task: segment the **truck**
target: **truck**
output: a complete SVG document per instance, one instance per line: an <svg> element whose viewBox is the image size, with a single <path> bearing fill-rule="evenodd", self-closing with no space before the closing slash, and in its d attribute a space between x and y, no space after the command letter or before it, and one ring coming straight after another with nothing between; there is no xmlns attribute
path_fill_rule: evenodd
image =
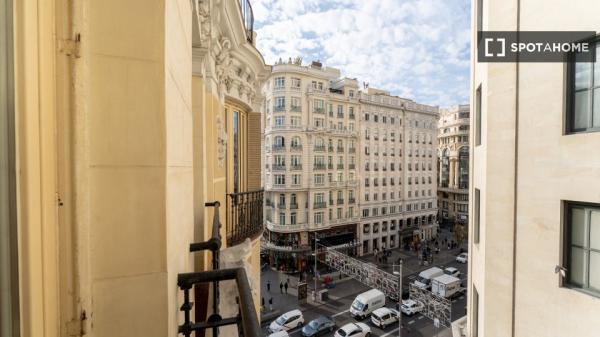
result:
<svg viewBox="0 0 600 337"><path fill-rule="evenodd" d="M443 270L437 267L433 267L419 273L417 279L415 279L413 284L418 287L424 289L430 290L431 288L431 280L436 277L440 276L444 274Z"/></svg>
<svg viewBox="0 0 600 337"><path fill-rule="evenodd" d="M350 312L351 316L359 319L363 319L367 317L374 311L384 306L385 304L385 294L379 290L375 289L372 289L368 291L357 295L350 308Z"/></svg>
<svg viewBox="0 0 600 337"><path fill-rule="evenodd" d="M446 274L436 277L432 281L432 293L435 295L446 298L450 298L460 293L461 291L461 280L458 278L447 274Z"/></svg>

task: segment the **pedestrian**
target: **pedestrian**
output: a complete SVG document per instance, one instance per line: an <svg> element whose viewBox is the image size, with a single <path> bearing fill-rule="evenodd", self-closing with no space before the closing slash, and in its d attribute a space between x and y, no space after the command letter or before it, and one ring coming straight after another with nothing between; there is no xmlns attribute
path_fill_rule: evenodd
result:
<svg viewBox="0 0 600 337"><path fill-rule="evenodd" d="M285 293L288 294L288 282L286 281L285 285L284 283Z"/></svg>
<svg viewBox="0 0 600 337"><path fill-rule="evenodd" d="M267 291L270 292L271 284L269 279L267 282Z"/></svg>
<svg viewBox="0 0 600 337"><path fill-rule="evenodd" d="M273 309L273 299L272 296L269 300L269 308L271 312Z"/></svg>
<svg viewBox="0 0 600 337"><path fill-rule="evenodd" d="M283 286L284 288L283 282L280 282L280 292L283 293Z"/></svg>

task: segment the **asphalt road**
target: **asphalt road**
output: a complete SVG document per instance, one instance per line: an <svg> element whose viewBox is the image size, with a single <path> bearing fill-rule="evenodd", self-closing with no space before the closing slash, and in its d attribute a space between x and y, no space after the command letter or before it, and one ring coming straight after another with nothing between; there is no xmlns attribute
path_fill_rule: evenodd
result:
<svg viewBox="0 0 600 337"><path fill-rule="evenodd" d="M321 315L332 316L335 320L337 328L351 322L357 322L357 320L351 317L349 310L350 306L356 295L370 289L354 280L350 280L339 284L335 288L330 291L331 298L326 302L319 305L306 304L301 306L306 324L311 320ZM433 321L419 313L409 317L403 314L402 321L405 327L402 331L402 337L436 336L439 331L439 336L450 336L449 329L445 328L437 329L433 326ZM368 325L371 329L371 336L377 337L398 336L398 324L387 327L383 330L371 324L370 317L361 321ZM452 300L452 321L464 316L466 312L466 296L463 294ZM436 265L443 268L448 267L455 267L461 271L461 278L466 285L467 269L467 265L453 261L443 265ZM416 278L418 273L414 273L403 277L403 282L407 284ZM300 327L287 332L293 337L297 337L302 336ZM385 306L392 307L396 307L395 303L388 300ZM267 331L268 323L264 328L265 337L269 335ZM334 332L322 335L328 337L334 335ZM425 269L430 267L422 267Z"/></svg>

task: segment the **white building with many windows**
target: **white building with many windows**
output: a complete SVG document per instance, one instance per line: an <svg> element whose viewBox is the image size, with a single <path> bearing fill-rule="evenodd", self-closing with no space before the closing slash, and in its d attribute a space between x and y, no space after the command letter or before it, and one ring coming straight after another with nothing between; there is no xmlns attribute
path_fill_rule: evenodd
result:
<svg viewBox="0 0 600 337"><path fill-rule="evenodd" d="M359 235L362 254L371 253L375 250L407 246L415 240L429 240L437 234L436 145L438 108L417 103L407 99L392 96L386 91L369 88L360 93L361 112L359 145L361 149L359 175L361 186L360 206L361 216Z"/></svg>
<svg viewBox="0 0 600 337"><path fill-rule="evenodd" d="M410 100L392 96L386 91L371 89L359 92L357 79L342 78L339 70L323 67L318 61L306 66L291 61L286 63L280 62L273 66L272 75L265 88L266 103L264 123L266 226L264 248L269 251L270 263L278 268L288 270L302 270L306 265L305 255L314 248L315 238L322 244L332 246L347 245L351 254L372 253L373 249L394 248L401 244L432 238L437 233L436 148L438 108L420 104Z"/></svg>

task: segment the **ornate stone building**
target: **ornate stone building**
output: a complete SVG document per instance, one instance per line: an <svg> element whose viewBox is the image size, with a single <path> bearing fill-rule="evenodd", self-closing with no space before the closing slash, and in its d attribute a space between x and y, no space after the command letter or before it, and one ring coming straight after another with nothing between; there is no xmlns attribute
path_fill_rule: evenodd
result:
<svg viewBox="0 0 600 337"><path fill-rule="evenodd" d="M358 190L357 169L358 127L358 85L355 79L340 78L340 70L324 67L316 61L309 66L301 66L299 60L289 62L280 62L273 67L272 75L266 86L265 131L264 141L265 149L265 213L267 226L265 247L269 252L271 263L281 269L290 270L304 269L306 263L305 254L310 251L315 239L326 245L354 244L358 212L357 200Z"/></svg>
<svg viewBox="0 0 600 337"><path fill-rule="evenodd" d="M244 336L261 336L257 313L260 303L259 239L263 228L260 153L261 110L265 103L260 89L270 73L255 45L251 4L244 0L159 0L148 2L130 1L0 0L0 259L0 335L30 337L77 336L177 336L193 327L190 322L206 322L217 309L222 317L238 320L241 307ZM237 336L237 327L221 327L221 336ZM218 283L208 282L224 277L235 278L238 282Z"/></svg>
<svg viewBox="0 0 600 337"><path fill-rule="evenodd" d="M440 110L440 118L438 124L438 170L439 174L437 178L438 188L438 204L440 225L452 226L456 223L466 225L468 220L468 192L469 170L469 154L470 110L468 104Z"/></svg>

